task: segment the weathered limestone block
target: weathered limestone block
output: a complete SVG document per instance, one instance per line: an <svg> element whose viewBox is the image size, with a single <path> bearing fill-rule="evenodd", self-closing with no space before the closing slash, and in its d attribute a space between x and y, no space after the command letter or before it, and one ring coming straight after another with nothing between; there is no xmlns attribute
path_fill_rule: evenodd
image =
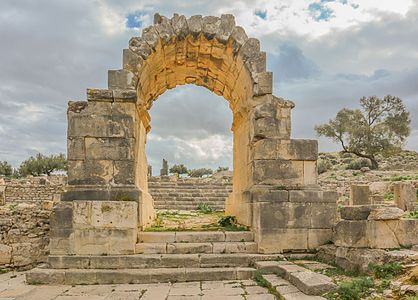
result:
<svg viewBox="0 0 418 300"><path fill-rule="evenodd" d="M134 253L137 235L138 217L138 211L137 202L131 201L75 201L63 203L65 206L55 211L61 213L55 217L64 216L65 224L60 224L69 230L65 231L61 230L56 226L52 226L53 230L59 230L56 232L62 236L56 236L52 243L54 254L63 253L62 249L58 247L59 243L58 238L66 238L69 243L64 243L62 248L69 247L68 252L75 254L82 255L125 254L130 254Z"/></svg>
<svg viewBox="0 0 418 300"><path fill-rule="evenodd" d="M399 182L394 184L393 188L394 192L394 199L395 203L400 209L409 211L413 211L416 207L416 200L417 196L415 187L412 183L406 182Z"/></svg>
<svg viewBox="0 0 418 300"><path fill-rule="evenodd" d="M331 228L335 225L337 218L337 203L311 203L311 213L310 217L311 221L310 226L312 228L319 228L326 229Z"/></svg>
<svg viewBox="0 0 418 300"><path fill-rule="evenodd" d="M134 128L135 121L134 114L135 112L133 104L125 103L89 102L69 102L68 113L68 137L83 137L87 136L94 137L124 137L128 138L134 136ZM123 104L125 108L123 113L119 112Z"/></svg>
<svg viewBox="0 0 418 300"><path fill-rule="evenodd" d="M253 226L263 229L295 228L309 228L311 224L311 207L310 203L272 202L253 203L253 217L256 222Z"/></svg>
<svg viewBox="0 0 418 300"><path fill-rule="evenodd" d="M135 161L133 160L117 160L113 161L114 170L113 177L113 183L116 185L134 185L135 183Z"/></svg>
<svg viewBox="0 0 418 300"><path fill-rule="evenodd" d="M194 39L197 39L199 35L202 30L202 19L203 19L201 15L193 15L195 16L191 16L187 21L188 27L190 32Z"/></svg>
<svg viewBox="0 0 418 300"><path fill-rule="evenodd" d="M102 138L84 137L85 145L85 158L92 160L134 160L135 143L135 139L131 138Z"/></svg>
<svg viewBox="0 0 418 300"><path fill-rule="evenodd" d="M128 49L123 49L123 60L122 65L123 63L123 68L132 72L136 72L140 69L143 64L143 60L142 57L133 52L132 50Z"/></svg>
<svg viewBox="0 0 418 300"><path fill-rule="evenodd" d="M124 69L121 70L108 70L108 86L109 90L116 90L120 89L127 90L131 89L132 90L136 88L137 80L137 79L131 71Z"/></svg>
<svg viewBox="0 0 418 300"><path fill-rule="evenodd" d="M339 222L334 229L333 239L336 246L358 248L366 248L364 247L383 249L391 248L408 247L418 243L418 220L414 219L401 219L399 220L344 220Z"/></svg>
<svg viewBox="0 0 418 300"><path fill-rule="evenodd" d="M256 78L255 79L256 82L254 86L254 94L260 96L258 95L272 94L273 90L273 73L271 72L260 72L262 73L258 73Z"/></svg>
<svg viewBox="0 0 418 300"><path fill-rule="evenodd" d="M186 17L183 15L174 14L174 15L171 20L171 24L173 29L173 32L178 40L180 40L180 41L185 39L189 33L189 29ZM156 29L159 31L160 36L162 35L160 30L158 30L159 28Z"/></svg>
<svg viewBox="0 0 418 300"><path fill-rule="evenodd" d="M68 185L104 185L109 184L113 181L114 175L114 165L113 161L109 160L79 160L75 161L68 161Z"/></svg>
<svg viewBox="0 0 418 300"><path fill-rule="evenodd" d="M288 202L289 200L289 191L285 190L273 189L272 188L260 187L254 186L249 192L251 201L255 203L256 202Z"/></svg>
<svg viewBox="0 0 418 300"><path fill-rule="evenodd" d="M11 262L12 256L12 247L8 246L9 245L0 244L0 266L5 264L9 264Z"/></svg>
<svg viewBox="0 0 418 300"><path fill-rule="evenodd" d="M67 159L70 160L84 160L86 157L85 146L83 137L68 137L67 142Z"/></svg>
<svg viewBox="0 0 418 300"><path fill-rule="evenodd" d="M50 222L50 239L49 248L51 254L61 255L72 254L74 253L73 246L73 213L72 202L60 202L55 206L51 215Z"/></svg>
<svg viewBox="0 0 418 300"><path fill-rule="evenodd" d="M367 205L371 204L370 197L370 193L369 186L367 185L356 185L352 184L351 187L350 195L350 199L349 201L350 205Z"/></svg>
<svg viewBox="0 0 418 300"><path fill-rule="evenodd" d="M95 200L124 201L137 201L140 197L140 192L136 186L132 185L123 185L119 186L115 185L109 186L100 186L88 187L69 185L66 191L62 196L62 201L85 200Z"/></svg>
<svg viewBox="0 0 418 300"><path fill-rule="evenodd" d="M308 249L308 229L304 228L292 229L282 228L284 229L268 229L264 228L262 229L255 229L256 237L256 241L258 244L259 253L280 253L289 251L294 250L304 250Z"/></svg>
<svg viewBox="0 0 418 300"><path fill-rule="evenodd" d="M368 217L368 220L397 220L401 218L404 214L403 210L397 207L389 207L381 206L379 207L374 207L371 211Z"/></svg>
<svg viewBox="0 0 418 300"><path fill-rule="evenodd" d="M137 230L135 229L124 229L102 228L88 228L84 229L74 229L74 237L73 241L74 245L74 253L78 255L100 255L123 254L131 254L135 253L135 249Z"/></svg>
<svg viewBox="0 0 418 300"><path fill-rule="evenodd" d="M202 20L202 32L206 38L208 40L212 40L219 31L220 29L221 23L221 19L217 17L211 16L204 16Z"/></svg>
<svg viewBox="0 0 418 300"><path fill-rule="evenodd" d="M308 249L316 249L321 246L330 243L332 240L332 230L331 228L329 229L309 229L308 232Z"/></svg>
<svg viewBox="0 0 418 300"><path fill-rule="evenodd" d="M334 228L333 241L336 246L349 247L368 247L368 241L366 236L367 228L367 220L345 220L337 223L337 224Z"/></svg>
<svg viewBox="0 0 418 300"><path fill-rule="evenodd" d="M130 39L129 44L129 49L138 55L144 60L146 60L152 52L152 49L146 41L141 38L138 37L134 37Z"/></svg>
<svg viewBox="0 0 418 300"><path fill-rule="evenodd" d="M236 53L237 53L242 46L248 39L248 37L244 29L240 26L235 26L231 34L230 39L232 39L232 47L234 55Z"/></svg>
<svg viewBox="0 0 418 300"><path fill-rule="evenodd" d="M235 18L233 15L229 14L222 14L221 17L221 23L218 31L216 34L216 39L223 44L226 44L233 31L235 27Z"/></svg>
<svg viewBox="0 0 418 300"><path fill-rule="evenodd" d="M122 229L129 228L133 229L137 227L137 202L133 201L73 201L73 227L78 229L89 228L107 228Z"/></svg>
<svg viewBox="0 0 418 300"><path fill-rule="evenodd" d="M388 223L384 221L377 221L371 220L373 221L367 221L366 234L366 238L368 242L368 248L378 248L382 249L399 248L400 245L395 232L391 229Z"/></svg>
<svg viewBox="0 0 418 300"><path fill-rule="evenodd" d="M109 89L87 89L86 92L88 101L107 102L113 102L113 91Z"/></svg>
<svg viewBox="0 0 418 300"><path fill-rule="evenodd" d="M241 57L244 62L249 59L250 59L256 55L260 52L260 42L258 39L252 38L248 38L242 46L239 53Z"/></svg>
<svg viewBox="0 0 418 300"><path fill-rule="evenodd" d="M296 186L304 184L304 161L274 160L254 160L252 163L252 180L254 184L280 185L283 186Z"/></svg>
<svg viewBox="0 0 418 300"><path fill-rule="evenodd" d="M401 219L399 220L393 220L385 221L391 230L395 233L397 240L402 247L409 247L413 245L418 245L418 219Z"/></svg>
<svg viewBox="0 0 418 300"><path fill-rule="evenodd" d="M349 220L367 220L368 217L373 208L377 207L373 205L356 205L354 206L343 206L339 209L341 216L342 219Z"/></svg>
<svg viewBox="0 0 418 300"><path fill-rule="evenodd" d="M292 140L294 139L287 140L271 138L265 138L254 143L254 149L253 151L254 159L273 159L294 160L315 161L318 157L318 144L317 140Z"/></svg>

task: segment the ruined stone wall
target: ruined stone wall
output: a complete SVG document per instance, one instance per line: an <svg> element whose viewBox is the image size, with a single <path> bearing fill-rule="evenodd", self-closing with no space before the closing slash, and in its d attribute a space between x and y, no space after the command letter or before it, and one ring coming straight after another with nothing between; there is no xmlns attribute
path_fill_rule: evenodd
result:
<svg viewBox="0 0 418 300"><path fill-rule="evenodd" d="M30 202L51 201L56 201L59 199L59 195L64 191L66 182L66 176L45 176L40 177L30 177L19 179L4 179L5 183L4 182L5 189L4 194L6 203L20 201Z"/></svg>
<svg viewBox="0 0 418 300"><path fill-rule="evenodd" d="M39 203L29 203L15 202L0 206L0 269L17 268L29 268L40 262L44 262L49 251L48 247L49 241L49 219L51 212L51 207L44 207Z"/></svg>

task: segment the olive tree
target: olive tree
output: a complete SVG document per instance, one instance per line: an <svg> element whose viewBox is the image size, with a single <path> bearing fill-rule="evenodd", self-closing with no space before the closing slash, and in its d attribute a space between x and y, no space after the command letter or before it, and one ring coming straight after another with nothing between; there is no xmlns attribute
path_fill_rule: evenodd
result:
<svg viewBox="0 0 418 300"><path fill-rule="evenodd" d="M327 124L316 126L315 129L318 135L330 138L334 141L341 144L343 152L355 154L356 156L369 159L373 168L378 168L378 163L376 157L377 154L390 155L401 149L406 139L410 133L410 120L409 113L406 109L401 98L389 95L382 99L375 96L360 98L360 109L349 109L345 108L339 111L334 119L330 120Z"/></svg>
<svg viewBox="0 0 418 300"><path fill-rule="evenodd" d="M34 158L33 156L28 159L22 162L19 168L19 173L23 176L29 175L38 176L45 174L49 176L52 172L57 171L63 171L67 170L67 161L64 154L46 156L40 153L38 153Z"/></svg>

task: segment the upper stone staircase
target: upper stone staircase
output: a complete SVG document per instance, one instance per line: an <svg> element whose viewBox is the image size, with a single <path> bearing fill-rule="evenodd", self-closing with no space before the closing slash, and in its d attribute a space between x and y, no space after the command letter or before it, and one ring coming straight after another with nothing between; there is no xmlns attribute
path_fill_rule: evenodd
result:
<svg viewBox="0 0 418 300"><path fill-rule="evenodd" d="M232 184L227 182L205 182L197 180L193 181L194 180L181 181L183 180L174 181L150 180L148 184L150 194L151 194L154 200L155 209L195 210L200 203L204 203L217 210L223 210L224 208L225 201L232 189Z"/></svg>

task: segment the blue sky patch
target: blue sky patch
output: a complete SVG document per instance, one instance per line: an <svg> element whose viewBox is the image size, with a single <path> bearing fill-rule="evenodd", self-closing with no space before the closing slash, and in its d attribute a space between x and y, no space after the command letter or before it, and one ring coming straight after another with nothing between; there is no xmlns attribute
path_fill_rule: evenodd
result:
<svg viewBox="0 0 418 300"><path fill-rule="evenodd" d="M145 12L139 11L134 11L136 12L129 13L126 17L126 26L129 28L138 28L142 27L143 23L141 19L141 17L145 16L146 14Z"/></svg>
<svg viewBox="0 0 418 300"><path fill-rule="evenodd" d="M264 20L268 19L267 18L267 10L255 10L254 14Z"/></svg>
<svg viewBox="0 0 418 300"><path fill-rule="evenodd" d="M316 21L328 21L333 15L333 11L329 8L324 5L324 3L330 2L334 2L332 1L326 0L322 0L322 1L309 4L308 9L311 13L313 17Z"/></svg>

